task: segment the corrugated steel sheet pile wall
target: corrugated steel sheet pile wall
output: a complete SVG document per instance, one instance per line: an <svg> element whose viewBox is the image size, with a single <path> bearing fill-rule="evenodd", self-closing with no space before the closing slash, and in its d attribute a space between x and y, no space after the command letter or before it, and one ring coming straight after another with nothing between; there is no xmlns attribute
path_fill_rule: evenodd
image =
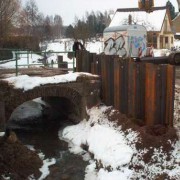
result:
<svg viewBox="0 0 180 180"><path fill-rule="evenodd" d="M87 72L100 75L102 78L102 100L107 106L112 105L116 109L125 114L129 117L137 119L141 119L146 125L152 125L159 124L173 126L174 97L175 81L175 70L174 66L167 64L160 64L160 65L149 63L135 62L130 59L123 59L117 56L99 55L94 54L86 51L79 51L77 54L77 58L76 71L81 72Z"/></svg>

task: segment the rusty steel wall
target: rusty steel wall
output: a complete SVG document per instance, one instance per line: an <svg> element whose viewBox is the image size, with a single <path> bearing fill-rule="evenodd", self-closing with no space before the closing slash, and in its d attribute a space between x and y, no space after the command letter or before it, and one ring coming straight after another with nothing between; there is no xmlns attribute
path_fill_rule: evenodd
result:
<svg viewBox="0 0 180 180"><path fill-rule="evenodd" d="M111 105L122 113L127 115L128 117L137 119L141 120L144 124L149 125L153 125L157 124L173 126L174 99L175 83L175 69L173 65L165 64L155 64L151 63L135 62L130 59L123 59L119 57L115 56L105 55L98 55L92 54L86 51L87 52L81 52L79 56L82 59L77 59L79 67L76 69L84 72L88 72L100 75L102 82L102 100L105 104L109 106Z"/></svg>
<svg viewBox="0 0 180 180"><path fill-rule="evenodd" d="M0 131L5 131L5 103L2 101L0 101Z"/></svg>
<svg viewBox="0 0 180 180"><path fill-rule="evenodd" d="M132 61L129 61L128 68L128 107L128 116L131 117L138 119L144 119L145 115L145 110L144 106L145 100L145 68L144 64L136 62L136 63Z"/></svg>

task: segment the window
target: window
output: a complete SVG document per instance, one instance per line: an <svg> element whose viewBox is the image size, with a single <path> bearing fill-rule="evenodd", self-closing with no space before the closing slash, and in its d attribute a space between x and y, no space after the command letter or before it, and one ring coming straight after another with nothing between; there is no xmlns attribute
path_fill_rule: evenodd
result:
<svg viewBox="0 0 180 180"><path fill-rule="evenodd" d="M168 37L165 37L165 42L167 45L168 41Z"/></svg>

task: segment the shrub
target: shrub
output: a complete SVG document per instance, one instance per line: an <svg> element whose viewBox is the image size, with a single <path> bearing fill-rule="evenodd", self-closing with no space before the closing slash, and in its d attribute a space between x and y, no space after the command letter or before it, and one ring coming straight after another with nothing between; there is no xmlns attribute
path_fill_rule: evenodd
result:
<svg viewBox="0 0 180 180"><path fill-rule="evenodd" d="M13 57L12 51L10 50L0 50L0 61L5 60L12 59Z"/></svg>
<svg viewBox="0 0 180 180"><path fill-rule="evenodd" d="M2 48L15 49L28 50L35 51L39 51L39 38L34 36L8 36L7 38L3 39L0 40L0 43Z"/></svg>

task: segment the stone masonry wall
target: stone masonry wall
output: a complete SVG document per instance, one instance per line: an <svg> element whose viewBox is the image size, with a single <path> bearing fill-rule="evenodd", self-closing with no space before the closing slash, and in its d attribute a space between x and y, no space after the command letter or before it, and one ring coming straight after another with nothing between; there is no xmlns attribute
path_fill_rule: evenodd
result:
<svg viewBox="0 0 180 180"><path fill-rule="evenodd" d="M100 91L100 83L99 78L91 76L92 77L86 76L82 76L77 79L77 82L67 83L53 84L49 84L37 87L33 89L28 91L24 91L21 89L16 89L11 85L4 81L0 81L0 109L1 107L0 116L0 128L4 127L5 126L3 124L6 118L6 122L7 122L14 109L23 103L27 101L32 100L39 97L63 97L68 99L76 106L77 112L75 112L79 114L79 119L81 120L85 118L88 119L88 114L87 116L86 108L89 108L99 103L100 101L99 97ZM5 113L5 117L4 116Z"/></svg>

